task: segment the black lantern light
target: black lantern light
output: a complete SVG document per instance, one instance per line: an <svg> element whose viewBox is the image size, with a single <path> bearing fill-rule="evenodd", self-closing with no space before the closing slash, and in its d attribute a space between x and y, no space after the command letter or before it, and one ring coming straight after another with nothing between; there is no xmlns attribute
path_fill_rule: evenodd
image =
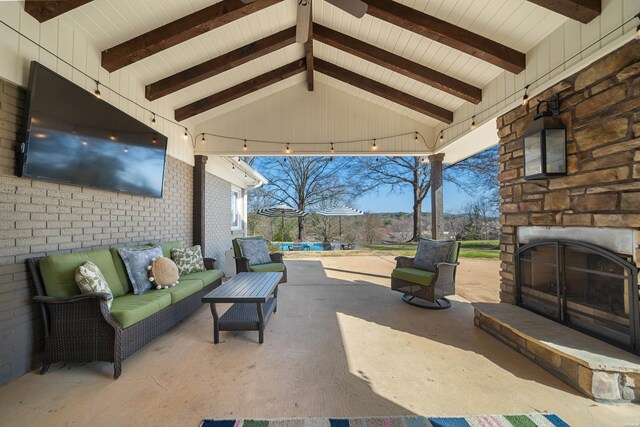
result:
<svg viewBox="0 0 640 427"><path fill-rule="evenodd" d="M559 113L559 100L557 94L553 99L546 101L539 101L535 118L531 126L526 130L524 138L524 161L525 179L543 179L554 176L566 175L567 166L566 141L566 127L557 117ZM546 104L546 110L541 113L540 108L542 104Z"/></svg>

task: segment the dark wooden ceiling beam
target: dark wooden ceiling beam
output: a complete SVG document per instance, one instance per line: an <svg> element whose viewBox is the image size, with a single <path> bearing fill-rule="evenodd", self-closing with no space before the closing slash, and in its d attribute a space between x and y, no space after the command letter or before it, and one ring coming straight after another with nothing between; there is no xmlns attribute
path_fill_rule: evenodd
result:
<svg viewBox="0 0 640 427"><path fill-rule="evenodd" d="M175 110L175 120L181 121L222 105L246 95L303 72L306 70L306 61L304 58L251 79L242 83L179 108Z"/></svg>
<svg viewBox="0 0 640 427"><path fill-rule="evenodd" d="M145 91L146 99L152 101L180 90L231 69L295 43L296 27L291 27L284 30L207 61L184 70L146 86Z"/></svg>
<svg viewBox="0 0 640 427"><path fill-rule="evenodd" d="M314 68L313 45L314 36L313 31L313 25L312 9L310 9L309 18L309 30L308 39L305 45L305 52L307 76L307 81L308 91L314 91Z"/></svg>
<svg viewBox="0 0 640 427"><path fill-rule="evenodd" d="M91 2L93 0L76 0L54 1L30 0L26 0L25 3L24 8L26 12L35 18L41 23L61 15L71 10Z"/></svg>
<svg viewBox="0 0 640 427"><path fill-rule="evenodd" d="M102 52L102 67L112 72L195 37L246 16L278 3L284 0L260 0L247 4L243 3L242 0L223 0L212 5L115 46Z"/></svg>
<svg viewBox="0 0 640 427"><path fill-rule="evenodd" d="M482 93L481 89L422 65L382 49L316 23L313 23L314 39L318 41L403 75L470 102L477 104L482 101Z"/></svg>
<svg viewBox="0 0 640 427"><path fill-rule="evenodd" d="M527 0L535 4L563 15L577 21L586 24L590 22L601 14L601 0Z"/></svg>
<svg viewBox="0 0 640 427"><path fill-rule="evenodd" d="M465 29L418 11L412 8L390 0L363 0L368 6L367 13L373 16L461 51L504 69L513 73L519 73L525 69L526 65L525 54Z"/></svg>
<svg viewBox="0 0 640 427"><path fill-rule="evenodd" d="M319 72L328 76L344 82L355 87L359 88L423 114L448 124L452 123L453 119L453 112L450 111L398 90L390 87L371 79L365 77L318 58L315 58L315 69Z"/></svg>

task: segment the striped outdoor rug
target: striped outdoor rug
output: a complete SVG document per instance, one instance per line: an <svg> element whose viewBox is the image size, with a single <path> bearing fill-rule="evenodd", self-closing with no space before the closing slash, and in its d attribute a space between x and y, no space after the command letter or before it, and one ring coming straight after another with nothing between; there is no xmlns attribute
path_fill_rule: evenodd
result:
<svg viewBox="0 0 640 427"><path fill-rule="evenodd" d="M486 415L455 417L425 417L413 416L391 417L353 418L301 418L279 419L250 419L204 420L200 427L571 427L555 414L548 414L534 413L532 414L506 415Z"/></svg>

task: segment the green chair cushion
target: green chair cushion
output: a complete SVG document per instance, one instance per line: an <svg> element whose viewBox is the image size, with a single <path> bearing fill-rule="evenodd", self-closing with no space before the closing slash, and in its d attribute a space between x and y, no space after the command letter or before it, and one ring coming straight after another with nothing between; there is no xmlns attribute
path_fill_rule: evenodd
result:
<svg viewBox="0 0 640 427"><path fill-rule="evenodd" d="M237 238L233 239L232 243L235 257L240 257L242 256L241 251L239 245L237 241L240 240L264 240L264 237L260 236L255 236L253 237L247 237Z"/></svg>
<svg viewBox="0 0 640 427"><path fill-rule="evenodd" d="M171 250L174 249L182 249L183 245L182 241L169 241L171 242L166 242L162 243L162 248L163 256L171 259Z"/></svg>
<svg viewBox="0 0 640 427"><path fill-rule="evenodd" d="M180 284L184 280L199 280L203 282L203 286L207 286L224 276L224 272L220 270L216 269L208 270L197 272L191 273L180 277Z"/></svg>
<svg viewBox="0 0 640 427"><path fill-rule="evenodd" d="M283 272L285 269L285 265L282 263L268 263L264 264L252 265L251 264L250 269L252 272Z"/></svg>
<svg viewBox="0 0 640 427"><path fill-rule="evenodd" d="M171 295L167 292L163 292L151 290L143 294L139 295L129 294L114 298L111 308L111 314L120 324L124 329L152 315L169 306L172 301Z"/></svg>
<svg viewBox="0 0 640 427"><path fill-rule="evenodd" d="M101 250L46 256L40 259L40 270L44 283L47 295L53 297L67 297L80 294L80 290L75 280L75 272L78 267L88 261L92 262L98 267L105 278L114 298L127 294L127 286L123 285L116 270L111 253L108 249L101 249Z"/></svg>
<svg viewBox="0 0 640 427"><path fill-rule="evenodd" d="M392 273L392 277L424 286L429 286L435 277L435 273L428 271L415 268L395 268Z"/></svg>
<svg viewBox="0 0 640 427"><path fill-rule="evenodd" d="M152 290L147 292L153 292L168 293L171 298L171 304L174 304L198 292L203 289L203 282L200 280L180 280L178 285L166 289L154 291Z"/></svg>
<svg viewBox="0 0 640 427"><path fill-rule="evenodd" d="M458 262L458 258L459 252L460 242L456 241L453 246L450 253L449 258L446 262L454 264Z"/></svg>

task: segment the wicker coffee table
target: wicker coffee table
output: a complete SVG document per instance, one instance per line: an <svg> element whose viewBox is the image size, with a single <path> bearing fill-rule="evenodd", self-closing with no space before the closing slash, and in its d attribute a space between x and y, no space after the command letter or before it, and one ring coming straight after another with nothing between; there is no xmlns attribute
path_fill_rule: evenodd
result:
<svg viewBox="0 0 640 427"><path fill-rule="evenodd" d="M278 284L282 276L280 272L254 273L243 272L224 283L203 297L201 302L210 304L214 327L214 344L219 343L219 331L259 331L259 343L264 343L264 328L270 317L277 309L277 298ZM219 318L216 308L216 303L230 303L234 304Z"/></svg>

